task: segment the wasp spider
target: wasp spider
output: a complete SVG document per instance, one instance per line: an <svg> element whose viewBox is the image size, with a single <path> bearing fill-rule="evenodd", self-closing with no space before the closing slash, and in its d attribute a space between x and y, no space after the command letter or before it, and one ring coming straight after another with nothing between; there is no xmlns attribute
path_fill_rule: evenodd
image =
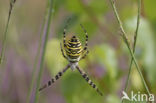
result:
<svg viewBox="0 0 156 103"><path fill-rule="evenodd" d="M60 78L63 74L64 73L65 73L68 68L71 68L73 70L77 69L85 80L89 83L89 85L93 88L102 96L102 94L97 87L89 78L86 73L79 68L78 63L81 59L84 59L89 52L87 47L88 45L88 35L84 27L80 24L81 27L85 33L86 37L86 42L84 48L82 48L81 42L78 40L80 39L75 36L75 35L71 37L71 39L66 42L66 29L67 25L65 26L63 34L63 48L60 42L61 50L63 57L69 61L69 63L62 71L58 72L58 73L55 77L48 81L48 83L44 85L44 86L39 89L39 91L40 91L54 83L54 82Z"/></svg>

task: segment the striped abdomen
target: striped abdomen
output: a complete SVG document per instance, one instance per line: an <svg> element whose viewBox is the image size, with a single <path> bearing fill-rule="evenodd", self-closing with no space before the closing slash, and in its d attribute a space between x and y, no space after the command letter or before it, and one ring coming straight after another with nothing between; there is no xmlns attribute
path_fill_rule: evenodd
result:
<svg viewBox="0 0 156 103"><path fill-rule="evenodd" d="M82 51L82 47L80 42L78 38L75 36L74 36L66 43L66 47L65 50L67 55L70 62L78 62Z"/></svg>

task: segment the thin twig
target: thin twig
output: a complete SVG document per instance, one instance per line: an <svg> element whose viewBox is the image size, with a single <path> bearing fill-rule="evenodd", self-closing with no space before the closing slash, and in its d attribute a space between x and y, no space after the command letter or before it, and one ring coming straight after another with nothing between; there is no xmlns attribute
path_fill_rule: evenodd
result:
<svg viewBox="0 0 156 103"><path fill-rule="evenodd" d="M140 22L140 12L141 4L141 0L138 0L138 10L137 23L136 29L134 37L133 50L133 54L135 51L136 43L137 39L139 26ZM128 77L126 81L125 90L126 92L127 90L128 84L129 82L130 74L133 62L133 58L131 58L131 60L129 68Z"/></svg>
<svg viewBox="0 0 156 103"><path fill-rule="evenodd" d="M4 35L4 37L2 43L2 48L0 58L0 64L3 62L4 58L6 45L7 39L8 26L9 26L10 19L13 7L16 1L17 0L10 0L10 5L8 18L5 30Z"/></svg>
<svg viewBox="0 0 156 103"><path fill-rule="evenodd" d="M2 41L2 49L1 49L1 54L0 54L0 64L2 64L1 66L1 68L5 68L6 62L5 63L3 61L4 61L5 49L6 48L6 42L7 42L7 32L8 32L9 22L10 22L11 14L12 13L12 9L13 9L14 4L15 4L16 0L10 0L10 7L9 7L8 19L7 19L7 23L5 28L4 37L3 37L3 41ZM4 77L4 73L1 71L3 74L0 74L1 77L0 78ZM0 79L0 83L1 83L2 79ZM2 63L3 63L3 64Z"/></svg>
<svg viewBox="0 0 156 103"><path fill-rule="evenodd" d="M32 77L30 89L29 89L27 97L27 102L25 103L29 103L31 99L31 95L33 88L36 77L35 74L37 67L38 62L40 54L41 47L42 43L42 39L43 35L42 35L44 30L45 24L48 18L47 16L48 14L48 6L47 4L47 9L45 13L45 14L42 26L41 25L41 30L39 36L40 36L39 39L39 43L37 51L35 58L34 65L33 66Z"/></svg>
<svg viewBox="0 0 156 103"><path fill-rule="evenodd" d="M141 0L138 0L138 10L137 23L136 29L134 37L133 49L133 53L135 53L136 42L137 40L138 32L140 21L141 7ZM132 69L133 59L132 57L131 60L130 64L127 78L124 90L126 93L127 90L130 78L130 74ZM122 103L123 103L123 99L122 98Z"/></svg>
<svg viewBox="0 0 156 103"><path fill-rule="evenodd" d="M38 103L39 91L39 89L41 78L43 71L43 67L45 54L47 42L48 41L48 37L50 29L50 27L52 16L53 2L53 0L49 0L48 3L49 1L49 5L48 18L46 28L45 34L45 38L43 44L43 49L41 55L41 59L39 72L37 78L37 82L35 94L35 98L34 103Z"/></svg>
<svg viewBox="0 0 156 103"><path fill-rule="evenodd" d="M122 23L119 16L117 11L116 8L114 0L110 0L111 4L113 8L113 10L119 25L121 30L122 34L121 34L123 39L127 46L131 56L133 59L138 72L139 72L139 74L143 83L148 94L149 96L150 92L146 83L143 76L140 68L137 62L132 50L131 51L130 45L125 32L123 28Z"/></svg>

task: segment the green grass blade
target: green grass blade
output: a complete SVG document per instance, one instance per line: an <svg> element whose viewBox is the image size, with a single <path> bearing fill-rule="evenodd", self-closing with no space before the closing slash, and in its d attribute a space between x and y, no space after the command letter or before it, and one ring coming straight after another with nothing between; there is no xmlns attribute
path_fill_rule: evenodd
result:
<svg viewBox="0 0 156 103"><path fill-rule="evenodd" d="M138 0L138 10L137 23L136 29L134 37L133 49L133 53L135 53L136 41L137 41L138 33L139 26L140 22L140 16L141 10L140 12L141 8L141 0ZM128 83L129 83L130 75L132 67L133 62L133 58L131 58L131 60L129 68L128 76L126 81L125 90L126 91L127 91Z"/></svg>
<svg viewBox="0 0 156 103"><path fill-rule="evenodd" d="M1 65L4 59L5 51L7 39L8 26L9 26L10 19L13 7L16 1L17 0L11 0L10 3L9 13L6 26L3 39L2 44L2 48L0 56L0 63Z"/></svg>
<svg viewBox="0 0 156 103"><path fill-rule="evenodd" d="M48 41L48 37L50 29L50 26L52 18L52 14L53 4L53 0L49 0L49 8L48 15L48 19L46 25L47 23L45 33L45 38L43 44L43 49L41 55L41 59L39 72L37 78L37 82L35 94L35 98L34 103L38 103L39 93L39 89L41 78L43 71L43 67L45 54L47 42Z"/></svg>
<svg viewBox="0 0 156 103"><path fill-rule="evenodd" d="M113 10L119 25L122 33L121 35L129 51L131 56L133 59L138 72L140 76L144 86L145 86L145 88L149 96L150 92L149 89L145 81L140 68L137 62L132 50L131 50L129 42L124 29L123 30L123 26L118 13L116 8L114 0L110 0L111 4L113 8Z"/></svg>
<svg viewBox="0 0 156 103"><path fill-rule="evenodd" d="M39 42L39 43L37 51L35 58L34 65L33 64L32 78L30 88L28 92L27 98L27 102L25 103L29 103L31 99L31 95L33 88L36 77L35 73L37 69L37 66L40 54L41 47L42 43L42 39L43 35L42 35L44 31L45 24L47 20L48 10L48 4L47 6L47 10L46 10L43 22L41 29L40 35L39 39L40 37Z"/></svg>

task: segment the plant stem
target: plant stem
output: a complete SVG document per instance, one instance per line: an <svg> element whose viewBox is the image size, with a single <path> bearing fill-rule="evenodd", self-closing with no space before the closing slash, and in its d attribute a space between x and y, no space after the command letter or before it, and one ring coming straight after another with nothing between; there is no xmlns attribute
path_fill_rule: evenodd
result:
<svg viewBox="0 0 156 103"><path fill-rule="evenodd" d="M137 40L138 32L140 21L140 14L141 4L141 0L138 0L138 10L137 23L136 29L134 37L133 49L133 53L135 53L136 42ZM131 58L131 62L130 63L128 75L127 80L126 79L125 91L127 91L128 83L129 83L130 75L132 67L133 62L133 58Z"/></svg>
<svg viewBox="0 0 156 103"><path fill-rule="evenodd" d="M114 0L110 0L111 4L113 8L113 10L119 25L122 33L121 35L123 39L127 46L131 56L133 59L138 72L139 72L139 74L143 83L148 94L149 96L150 92L146 83L143 76L139 66L138 65L138 64L132 50L131 51L130 45L125 32L123 28L122 23L119 16L117 11L116 8Z"/></svg>
<svg viewBox="0 0 156 103"><path fill-rule="evenodd" d="M48 40L49 31L50 29L49 30L50 26L52 17L52 10L53 4L53 0L49 0L49 4L48 2L49 6L48 17L45 33L45 36L43 44L43 49L41 55L41 59L39 72L37 78L37 82L35 94L35 98L34 103L38 103L39 92L39 88L42 74L43 72L43 67L45 54L47 42Z"/></svg>
<svg viewBox="0 0 156 103"><path fill-rule="evenodd" d="M8 26L9 26L10 19L13 7L16 1L17 0L10 0L10 4L9 13L6 26L4 34L4 37L2 43L2 48L0 58L0 64L3 62L4 58L6 45L7 39Z"/></svg>
<svg viewBox="0 0 156 103"><path fill-rule="evenodd" d="M47 10L46 10L44 18L43 23L41 27L41 30L39 36L40 36L39 39L39 43L37 51L35 58L34 65L33 66L32 77L30 89L29 89L27 97L27 102L25 103L29 103L31 99L31 95L33 88L34 84L36 77L35 79L35 74L37 67L38 62L40 54L40 51L42 43L42 39L43 35L42 35L44 30L45 24L48 18L47 16L48 14L48 4L47 6Z"/></svg>

